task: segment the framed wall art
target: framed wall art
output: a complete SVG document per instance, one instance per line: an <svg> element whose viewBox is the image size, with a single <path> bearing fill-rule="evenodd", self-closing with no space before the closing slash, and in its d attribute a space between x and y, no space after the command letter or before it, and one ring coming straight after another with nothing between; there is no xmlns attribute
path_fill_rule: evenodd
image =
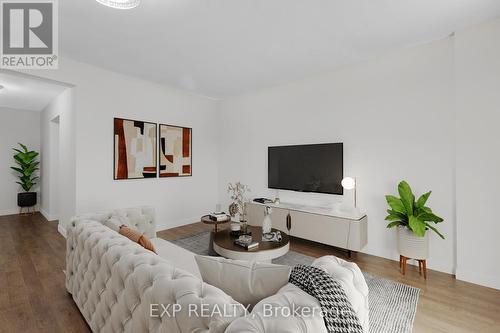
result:
<svg viewBox="0 0 500 333"><path fill-rule="evenodd" d="M157 124L149 122L133 120L118 118L114 118L114 180L153 178L157 178Z"/></svg>
<svg viewBox="0 0 500 333"><path fill-rule="evenodd" d="M192 176L192 128L181 127L177 126L160 124L159 127L159 177L175 177Z"/></svg>

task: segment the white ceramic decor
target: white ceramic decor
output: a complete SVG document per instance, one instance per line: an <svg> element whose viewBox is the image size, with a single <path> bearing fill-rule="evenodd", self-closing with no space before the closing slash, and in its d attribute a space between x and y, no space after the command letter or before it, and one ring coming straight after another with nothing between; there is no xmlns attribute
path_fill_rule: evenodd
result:
<svg viewBox="0 0 500 333"><path fill-rule="evenodd" d="M429 252L429 238L427 232L424 237L419 237L415 235L412 231L405 227L397 227L398 233L398 248L399 254L407 258L418 259L423 260L428 258Z"/></svg>
<svg viewBox="0 0 500 333"><path fill-rule="evenodd" d="M272 208L268 206L266 206L264 212L265 217L264 218L262 225L262 230L264 235L265 234L270 233L272 230L272 222L271 218Z"/></svg>

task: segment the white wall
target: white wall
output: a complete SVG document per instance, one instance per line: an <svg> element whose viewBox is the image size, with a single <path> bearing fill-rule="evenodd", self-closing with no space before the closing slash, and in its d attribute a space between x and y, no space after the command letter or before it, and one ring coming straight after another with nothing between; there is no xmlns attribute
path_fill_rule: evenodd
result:
<svg viewBox="0 0 500 333"><path fill-rule="evenodd" d="M73 88L68 88L51 102L42 112L41 126L42 146L42 178L41 187L42 191L41 210L42 214L49 220L59 219L61 225L66 224L75 213L76 209L75 152L75 118L73 102ZM56 117L60 123L57 125L53 122ZM55 131L58 126L58 133Z"/></svg>
<svg viewBox="0 0 500 333"><path fill-rule="evenodd" d="M156 207L158 223L162 229L198 221L201 215L216 208L217 196L217 121L216 103L214 100L109 71L67 59L61 59L60 70L33 73L73 85L75 116L76 156L75 213L79 214L89 212L103 211L115 208L144 205L150 205ZM113 181L113 116L189 127L193 127L193 177Z"/></svg>
<svg viewBox="0 0 500 333"><path fill-rule="evenodd" d="M15 182L18 180L16 174L10 167L15 165L12 148L18 148L18 142L22 143L28 146L30 150L40 151L40 113L31 111L19 110L4 108L0 108L0 205L0 215L19 214L19 209L17 205L17 193L22 191L20 186ZM37 185L32 191L39 191Z"/></svg>
<svg viewBox="0 0 500 333"><path fill-rule="evenodd" d="M500 74L500 19L457 33L455 37L457 101L457 185L457 255L458 261L457 278L489 286L500 289L500 219L496 210L500 199Z"/></svg>
<svg viewBox="0 0 500 333"><path fill-rule="evenodd" d="M454 191L453 166L454 162L453 91L453 44L451 38L432 43L395 52L378 59L344 68L335 72L252 94L226 100L221 103L220 159L224 161L219 168L219 194L222 201L227 204L227 182L239 180L251 186L253 196L274 196L274 191L267 190L267 146L274 145L337 142L344 142L345 175L356 176L358 181L358 206L367 213L369 220L368 243L363 252L394 259L398 257L396 246L396 231L387 229L384 219L386 214L385 194L396 193L397 182L407 179L417 193L433 190L429 205L447 221L438 227L447 236L445 241L431 233L431 257L428 267L450 273L454 271ZM308 194L280 191L281 201L300 201L315 205L328 205L341 199L337 196Z"/></svg>

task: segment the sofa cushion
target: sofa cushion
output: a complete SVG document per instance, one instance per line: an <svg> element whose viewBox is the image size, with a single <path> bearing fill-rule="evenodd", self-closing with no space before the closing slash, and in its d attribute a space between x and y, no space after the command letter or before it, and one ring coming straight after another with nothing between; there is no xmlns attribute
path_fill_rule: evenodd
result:
<svg viewBox="0 0 500 333"><path fill-rule="evenodd" d="M157 253L154 246L148 238L142 233L132 228L122 225L119 229L119 233L124 236L137 243L146 249L155 253Z"/></svg>
<svg viewBox="0 0 500 333"><path fill-rule="evenodd" d="M325 256L315 260L312 264L312 266L319 268L331 275L341 284L353 309L357 315L364 332L369 332L369 318L368 287L361 271L355 263L349 262L334 256Z"/></svg>
<svg viewBox="0 0 500 333"><path fill-rule="evenodd" d="M243 304L253 306L261 300L274 294L282 287L287 284L290 272L290 267L281 265L227 259L219 257L195 256L200 272L204 282L218 287L233 297L234 299Z"/></svg>
<svg viewBox="0 0 500 333"><path fill-rule="evenodd" d="M184 270L196 276L201 280L201 275L199 271L198 266L195 259L195 254L166 240L159 238L152 238L151 241L154 246L156 250L157 254L174 266Z"/></svg>
<svg viewBox="0 0 500 333"><path fill-rule="evenodd" d="M282 287L276 294L262 300L255 305L250 315L248 316L235 319L228 327L225 333L291 333L328 333L321 313L321 308L319 302L312 296L303 291L298 287L290 283Z"/></svg>

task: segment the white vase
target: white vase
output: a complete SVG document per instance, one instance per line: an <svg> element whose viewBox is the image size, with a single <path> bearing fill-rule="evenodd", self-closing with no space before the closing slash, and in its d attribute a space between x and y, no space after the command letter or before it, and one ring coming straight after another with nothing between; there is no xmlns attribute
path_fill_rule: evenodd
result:
<svg viewBox="0 0 500 333"><path fill-rule="evenodd" d="M262 226L262 230L264 234L269 233L271 232L272 228L272 221L270 217L270 215L267 215L266 217L265 215Z"/></svg>
<svg viewBox="0 0 500 333"><path fill-rule="evenodd" d="M419 237L415 235L413 231L405 227L397 227L398 237L398 248L399 254L407 258L418 259L423 260L428 258L429 252L429 239L427 231L424 237Z"/></svg>
<svg viewBox="0 0 500 333"><path fill-rule="evenodd" d="M262 230L263 234L266 234L271 232L272 230L272 223L271 216L272 208L267 206L265 208L264 215L264 219L262 225Z"/></svg>

